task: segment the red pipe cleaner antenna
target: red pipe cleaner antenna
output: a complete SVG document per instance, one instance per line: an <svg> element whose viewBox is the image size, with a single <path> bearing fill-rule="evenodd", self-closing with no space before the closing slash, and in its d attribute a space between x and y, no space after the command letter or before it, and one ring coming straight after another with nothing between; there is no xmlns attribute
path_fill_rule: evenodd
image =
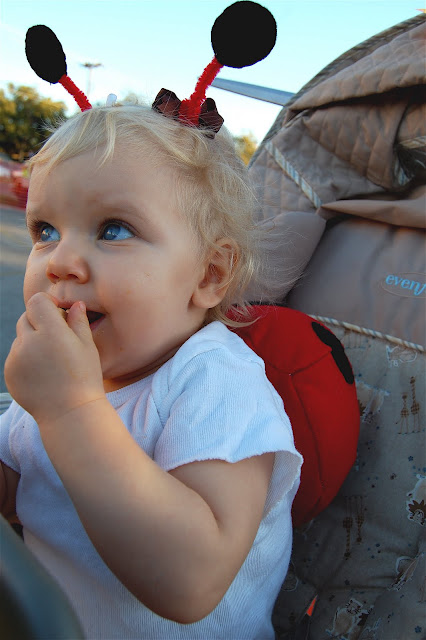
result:
<svg viewBox="0 0 426 640"><path fill-rule="evenodd" d="M182 119L198 127L198 125L201 106L206 97L206 91L223 66L217 59L215 56L207 66L198 80L194 91L188 99L182 101L179 112L179 119Z"/></svg>
<svg viewBox="0 0 426 640"><path fill-rule="evenodd" d="M211 31L211 39L213 50L215 54L214 58L204 70L197 83L194 91L189 98L181 102L179 110L179 120L196 126L200 125L200 116L206 96L206 91L223 66L238 68L252 65L266 57L275 45L276 37L276 23L274 18L268 10L257 3L246 0L242 0L231 5L216 19ZM243 24L245 29L240 29Z"/></svg>
<svg viewBox="0 0 426 640"><path fill-rule="evenodd" d="M85 95L74 83L65 73L58 81L72 96L75 100L80 108L82 112L92 108L92 106Z"/></svg>

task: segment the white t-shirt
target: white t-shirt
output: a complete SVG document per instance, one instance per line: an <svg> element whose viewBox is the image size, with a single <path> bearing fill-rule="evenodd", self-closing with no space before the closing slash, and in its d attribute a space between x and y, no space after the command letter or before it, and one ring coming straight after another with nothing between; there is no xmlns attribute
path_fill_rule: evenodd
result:
<svg viewBox="0 0 426 640"><path fill-rule="evenodd" d="M43 447L37 425L30 415L14 402L1 418L0 439L0 460L21 474L17 496L17 513L23 525L26 544L58 582L68 596L82 624L87 640L180 639L268 640L274 638L271 615L273 605L288 568L292 542L291 505L298 486L302 459L295 449L290 424L281 399L266 378L263 361L237 336L219 322L213 322L191 337L168 362L152 375L124 388L107 394L108 399L138 444L165 471L193 461L216 459L234 462L267 452L277 452L262 521L252 547L244 563L224 597L212 613L198 623L183 625L161 618L142 605L119 581L104 563L92 545L62 484Z"/></svg>

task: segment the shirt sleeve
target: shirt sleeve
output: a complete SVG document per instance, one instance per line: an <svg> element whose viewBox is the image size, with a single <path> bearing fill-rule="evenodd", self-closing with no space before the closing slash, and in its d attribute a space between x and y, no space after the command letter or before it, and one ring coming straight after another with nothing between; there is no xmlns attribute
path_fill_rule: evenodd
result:
<svg viewBox="0 0 426 640"><path fill-rule="evenodd" d="M291 468L289 482L295 479L300 469L301 457L295 450L291 426L281 399L266 377L263 362L259 359L242 358L226 349L217 348L199 354L192 358L172 381L164 404L169 408L168 416L164 418L164 426L155 448L154 459L166 471L191 462L212 459L220 459L231 463L268 452L286 452Z"/></svg>
<svg viewBox="0 0 426 640"><path fill-rule="evenodd" d="M11 444L11 439L13 430L19 423L24 422L25 411L13 400L8 408L0 417L0 460L10 468L20 473L20 466L19 462L13 454Z"/></svg>

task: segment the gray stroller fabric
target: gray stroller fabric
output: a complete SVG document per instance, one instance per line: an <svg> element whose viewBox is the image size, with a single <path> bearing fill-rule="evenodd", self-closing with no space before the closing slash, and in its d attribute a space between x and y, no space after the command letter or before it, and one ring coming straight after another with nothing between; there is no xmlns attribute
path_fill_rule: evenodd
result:
<svg viewBox="0 0 426 640"><path fill-rule="evenodd" d="M426 637L426 595L424 547L426 524L425 400L425 305L426 299L425 252L426 201L425 16L421 14L382 33L352 49L324 69L285 106L254 157L250 172L259 189L258 223L271 229L270 264L279 272L289 275L287 287L283 279L285 304L322 320L339 337L354 368L359 402L361 427L357 461L333 503L313 521L295 533L291 566L275 607L274 622L279 640L329 640L419 640ZM315 595L318 599L311 617L304 615ZM252 299L261 300L261 292L252 291Z"/></svg>

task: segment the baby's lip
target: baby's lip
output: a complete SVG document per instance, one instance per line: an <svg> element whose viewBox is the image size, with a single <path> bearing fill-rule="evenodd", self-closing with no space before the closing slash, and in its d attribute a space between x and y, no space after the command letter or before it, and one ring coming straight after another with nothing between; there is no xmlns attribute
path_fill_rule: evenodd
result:
<svg viewBox="0 0 426 640"><path fill-rule="evenodd" d="M86 307L86 314L89 320L89 324L91 324L105 315L102 311L98 311L90 308L90 306L85 303ZM74 303L69 301L57 301L58 308L60 308L67 313Z"/></svg>
<svg viewBox="0 0 426 640"><path fill-rule="evenodd" d="M71 307L74 303L74 301L61 301L57 299L55 299L56 304L58 308L62 308L63 310L67 310L71 308Z"/></svg>

